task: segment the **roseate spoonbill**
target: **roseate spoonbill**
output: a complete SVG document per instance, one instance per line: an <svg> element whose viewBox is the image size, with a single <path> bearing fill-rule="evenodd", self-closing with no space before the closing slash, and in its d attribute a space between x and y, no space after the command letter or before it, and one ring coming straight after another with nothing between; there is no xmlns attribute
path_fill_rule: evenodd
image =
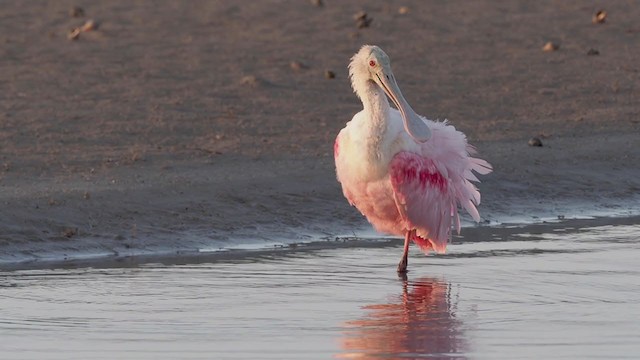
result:
<svg viewBox="0 0 640 360"><path fill-rule="evenodd" d="M337 178L348 201L358 209L379 232L404 236L404 251L397 269L400 273L406 272L409 245L412 240L426 254L432 249L439 253L443 253L450 238L452 225L460 232L460 222L457 209L460 204L477 222L480 218L476 207L480 202L480 193L471 181L479 181L473 172L484 175L492 171L491 165L484 160L469 156L475 153L475 149L467 143L466 136L445 121L435 122L418 115L407 102L401 93L391 69L389 57L377 46L364 45L351 59L349 70L352 88L363 104L363 109L354 116L338 134L334 147ZM397 110L390 107L387 97L393 102Z"/></svg>

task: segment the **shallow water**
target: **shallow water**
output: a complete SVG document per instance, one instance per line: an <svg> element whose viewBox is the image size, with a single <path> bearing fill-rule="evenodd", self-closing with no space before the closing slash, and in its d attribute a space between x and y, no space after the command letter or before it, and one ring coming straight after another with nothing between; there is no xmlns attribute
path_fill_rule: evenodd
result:
<svg viewBox="0 0 640 360"><path fill-rule="evenodd" d="M495 229L490 242L466 242L452 246L446 256L425 256L412 252L407 280L399 279L394 270L402 247L382 242L361 246L259 253L228 259L199 260L180 265L147 264L139 267L91 269L24 270L0 273L0 358L7 359L177 359L214 359L439 358L508 359L517 358L628 359L640 357L640 238L640 225L628 224L571 228L561 224L535 232L529 228Z"/></svg>

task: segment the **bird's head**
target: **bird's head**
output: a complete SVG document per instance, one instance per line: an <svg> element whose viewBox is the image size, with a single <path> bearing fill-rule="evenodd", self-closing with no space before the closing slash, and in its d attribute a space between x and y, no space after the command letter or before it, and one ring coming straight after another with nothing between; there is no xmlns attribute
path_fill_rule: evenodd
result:
<svg viewBox="0 0 640 360"><path fill-rule="evenodd" d="M404 98L396 82L395 78L391 69L390 60L387 54L378 46L364 45L352 58L349 67L349 72L353 89L361 98L365 90L360 88L370 82L377 84L391 100L400 112L404 122L405 129L412 138L421 143L425 142L431 138L431 131L422 119L411 107Z"/></svg>

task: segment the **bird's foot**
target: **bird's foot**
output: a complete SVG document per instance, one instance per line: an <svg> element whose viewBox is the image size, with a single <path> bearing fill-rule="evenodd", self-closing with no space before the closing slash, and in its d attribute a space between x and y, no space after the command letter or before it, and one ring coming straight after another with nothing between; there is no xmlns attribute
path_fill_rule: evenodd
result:
<svg viewBox="0 0 640 360"><path fill-rule="evenodd" d="M397 274L399 279L404 282L408 281L408 278L407 271L403 272L398 272Z"/></svg>
<svg viewBox="0 0 640 360"><path fill-rule="evenodd" d="M397 272L400 274L405 274L409 271L407 269L408 263L407 259L406 257L402 259L398 265L397 270Z"/></svg>

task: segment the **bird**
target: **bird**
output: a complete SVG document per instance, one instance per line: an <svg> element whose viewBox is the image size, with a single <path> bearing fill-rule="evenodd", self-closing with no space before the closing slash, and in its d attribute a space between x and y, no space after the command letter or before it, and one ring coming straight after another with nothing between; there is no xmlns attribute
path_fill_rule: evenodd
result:
<svg viewBox="0 0 640 360"><path fill-rule="evenodd" d="M481 199L479 189L472 183L480 181L475 173L485 175L493 171L492 166L485 160L475 157L477 150L467 142L466 136L447 121L431 121L417 114L403 96L392 71L389 57L379 46L363 45L351 59L348 68L352 88L363 106L337 135L334 145L334 155L337 179L347 200L360 211L378 232L404 237L404 250L397 268L398 273L407 273L409 244L413 242L426 254L431 252L444 253L453 227L460 234L460 221L458 208L464 208L477 223L481 220L477 208ZM388 98L396 108L391 107Z"/></svg>

